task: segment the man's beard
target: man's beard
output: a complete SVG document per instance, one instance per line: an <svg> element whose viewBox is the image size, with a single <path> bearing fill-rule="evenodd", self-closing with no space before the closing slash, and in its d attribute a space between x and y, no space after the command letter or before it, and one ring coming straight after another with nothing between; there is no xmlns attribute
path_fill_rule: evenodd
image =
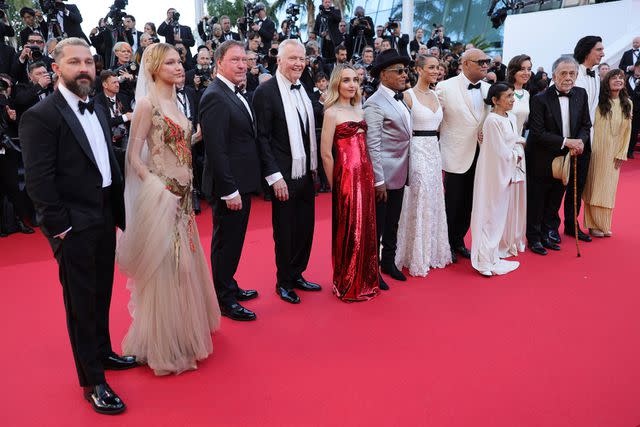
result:
<svg viewBox="0 0 640 427"><path fill-rule="evenodd" d="M72 79L68 79L63 76L63 80L65 87L80 98L84 98L88 96L93 88L94 79L90 75L86 74L81 74ZM85 85L78 83L78 79L89 79L89 84Z"/></svg>

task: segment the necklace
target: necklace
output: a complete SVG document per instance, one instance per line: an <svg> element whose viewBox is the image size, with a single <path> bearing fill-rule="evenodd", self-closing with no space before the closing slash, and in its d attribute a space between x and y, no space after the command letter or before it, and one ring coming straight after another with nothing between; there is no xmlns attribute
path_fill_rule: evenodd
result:
<svg viewBox="0 0 640 427"><path fill-rule="evenodd" d="M417 85L413 88L420 92L424 94L430 94L432 92L431 89L427 88L427 90L423 90L418 87L418 85Z"/></svg>
<svg viewBox="0 0 640 427"><path fill-rule="evenodd" d="M516 90L514 90L514 94L518 99L522 99L524 96L524 89L521 89L521 93L517 93L519 92Z"/></svg>

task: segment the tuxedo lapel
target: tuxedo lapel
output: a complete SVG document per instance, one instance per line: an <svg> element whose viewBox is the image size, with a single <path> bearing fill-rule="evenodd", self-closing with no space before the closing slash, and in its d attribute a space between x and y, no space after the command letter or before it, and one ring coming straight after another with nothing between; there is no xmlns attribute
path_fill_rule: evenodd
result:
<svg viewBox="0 0 640 427"><path fill-rule="evenodd" d="M98 168L97 164L87 137L80 122L63 96L58 90L52 95L56 97L56 106L60 112L63 118L69 127L75 138L87 156L89 158L96 168Z"/></svg>
<svg viewBox="0 0 640 427"><path fill-rule="evenodd" d="M225 83L218 79L215 80L223 92L230 100L234 104L240 109L246 118L250 121L252 128L255 133L255 121L251 117L248 110L242 102L236 95Z"/></svg>
<svg viewBox="0 0 640 427"><path fill-rule="evenodd" d="M548 89L546 93L550 110L551 110L551 114L557 126L561 135L563 129L561 109L558 97L555 91L557 90L553 87ZM569 110L572 110L571 106Z"/></svg>
<svg viewBox="0 0 640 427"><path fill-rule="evenodd" d="M578 120L578 111L580 107L580 104L577 93L574 91L569 99L569 109L570 123L571 137L577 135L576 127Z"/></svg>
<svg viewBox="0 0 640 427"><path fill-rule="evenodd" d="M389 96L386 91L382 91L384 96L387 101L396 111L400 116L403 123L408 133L411 134L411 125L407 121L407 116L402 109L409 109L406 105L403 100L399 101Z"/></svg>
<svg viewBox="0 0 640 427"><path fill-rule="evenodd" d="M481 118L477 116L471 97L470 91L464 84L465 80L458 76L459 81L458 82L460 93L466 104L471 115L479 122Z"/></svg>

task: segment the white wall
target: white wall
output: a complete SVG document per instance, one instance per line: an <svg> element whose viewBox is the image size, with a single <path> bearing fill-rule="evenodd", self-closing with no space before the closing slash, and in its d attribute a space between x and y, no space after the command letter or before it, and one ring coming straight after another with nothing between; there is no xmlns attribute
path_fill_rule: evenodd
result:
<svg viewBox="0 0 640 427"><path fill-rule="evenodd" d="M572 54L576 42L582 37L588 35L597 35L602 37L605 48L605 61L617 67L623 51L629 49L633 36L640 36L640 0L619 0L621 1L513 15L508 16L504 28L504 43L503 56L505 64L514 56L525 53L532 57L534 71L541 65L550 73L552 62L562 54Z"/></svg>

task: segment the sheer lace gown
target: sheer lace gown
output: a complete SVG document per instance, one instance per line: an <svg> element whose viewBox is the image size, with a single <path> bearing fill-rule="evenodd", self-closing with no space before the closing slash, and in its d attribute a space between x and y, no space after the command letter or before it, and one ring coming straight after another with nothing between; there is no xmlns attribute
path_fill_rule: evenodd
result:
<svg viewBox="0 0 640 427"><path fill-rule="evenodd" d="M411 276L426 276L430 268L441 268L452 262L451 258L442 179L442 166L439 145L437 137L415 136L411 138L408 186L405 190L398 232L398 247L395 261L398 268L407 267ZM412 99L411 113L414 130L437 130L443 117L443 111L439 104L435 112L419 102L413 88L407 91Z"/></svg>
<svg viewBox="0 0 640 427"><path fill-rule="evenodd" d="M139 361L145 362L159 375L178 373L196 368L196 361L206 358L213 350L211 333L219 326L220 314L210 273L200 241L192 207L192 164L189 128L185 129L154 107L152 115L152 124L147 139L149 154L148 166L151 172L141 184L134 202L135 213L133 221L119 240L117 257L120 268L129 278L127 286L131 293L129 308L133 321L122 345L124 353L136 355Z"/></svg>

